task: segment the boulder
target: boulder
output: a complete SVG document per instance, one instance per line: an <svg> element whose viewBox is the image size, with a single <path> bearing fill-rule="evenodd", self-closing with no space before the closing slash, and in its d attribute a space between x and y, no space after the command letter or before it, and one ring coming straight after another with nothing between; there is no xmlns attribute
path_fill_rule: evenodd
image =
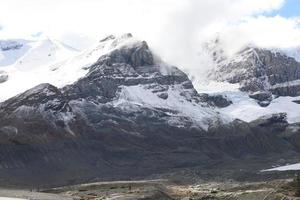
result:
<svg viewBox="0 0 300 200"><path fill-rule="evenodd" d="M257 92L256 92L249 94L249 97L258 101L258 104L263 107L265 107L269 105L272 100L272 93L269 92L259 91Z"/></svg>
<svg viewBox="0 0 300 200"><path fill-rule="evenodd" d="M232 103L233 102L226 97L227 96L219 95L214 95L204 94L200 94L202 100L208 103L209 104L220 108L224 108L230 106Z"/></svg>
<svg viewBox="0 0 300 200"><path fill-rule="evenodd" d="M163 99L167 99L168 97L168 93L161 93L157 95L159 97Z"/></svg>

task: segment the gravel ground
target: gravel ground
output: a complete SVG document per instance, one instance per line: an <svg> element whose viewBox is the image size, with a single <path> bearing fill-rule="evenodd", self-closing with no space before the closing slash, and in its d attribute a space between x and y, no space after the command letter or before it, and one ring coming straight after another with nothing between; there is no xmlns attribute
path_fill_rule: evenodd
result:
<svg viewBox="0 0 300 200"><path fill-rule="evenodd" d="M35 192L23 190L16 190L4 189L0 189L0 200L71 200L74 198L69 197L59 194L54 194Z"/></svg>

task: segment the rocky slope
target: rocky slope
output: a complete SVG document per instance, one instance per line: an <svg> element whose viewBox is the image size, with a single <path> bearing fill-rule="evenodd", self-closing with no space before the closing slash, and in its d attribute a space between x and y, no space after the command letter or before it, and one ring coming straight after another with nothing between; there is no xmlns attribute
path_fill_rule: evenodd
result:
<svg viewBox="0 0 300 200"><path fill-rule="evenodd" d="M283 113L287 113L287 118L290 123L296 123L300 122L300 115L299 113L300 107L298 103L300 98L299 88L300 72L300 65L297 50L272 49L260 48L251 44L235 53L225 51L223 45L222 41L217 39L212 42L208 42L205 47L212 56L214 65L214 68L208 72L206 84L198 87L198 91L201 91L201 87L207 87L204 85L211 85L205 90L212 95L220 95L232 103L220 108L219 111L225 113L234 118L237 118L249 122L265 115Z"/></svg>
<svg viewBox="0 0 300 200"><path fill-rule="evenodd" d="M263 158L264 156L283 155L287 157L299 155L300 147L297 141L299 125L287 123L285 114L277 114L258 119L250 123L239 120L233 120L219 113L214 106L217 102L225 103L220 98L212 99L205 95L200 95L194 88L187 75L175 67L170 66L157 59L148 46L146 42L134 39L129 33L121 37L111 36L101 41L98 47L106 49L105 53L100 54L98 59L94 64L82 66L86 72L78 81L60 88L48 83L41 84L0 104L0 170L1 184L42 185L57 185L74 183L93 180L109 180L139 177L155 173L159 173L173 169L197 166L212 166L219 162L227 162L249 157Z"/></svg>
<svg viewBox="0 0 300 200"><path fill-rule="evenodd" d="M230 58L226 58L222 57L220 60L220 55L216 52L214 54L217 66L213 73L211 73L211 77L219 81L227 81L231 83L240 83L242 91L250 92L252 98L259 100L260 102L272 100L272 94L278 96L300 96L300 63L295 58L287 56L283 53L278 51L252 47L247 47Z"/></svg>

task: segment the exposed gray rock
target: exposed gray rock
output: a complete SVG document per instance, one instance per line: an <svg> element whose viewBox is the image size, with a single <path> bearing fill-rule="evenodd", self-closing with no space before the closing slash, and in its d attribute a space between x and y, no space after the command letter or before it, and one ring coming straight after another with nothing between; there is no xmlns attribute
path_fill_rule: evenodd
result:
<svg viewBox="0 0 300 200"><path fill-rule="evenodd" d="M154 65L154 63L153 56L148 47L147 43L144 41L140 43L139 43L135 46L129 48L126 46L122 48L116 50L110 53L110 54L99 59L99 62L105 62L108 66L112 63L125 63L130 65L134 68L141 66Z"/></svg>
<svg viewBox="0 0 300 200"><path fill-rule="evenodd" d="M204 93L200 94L202 100L209 103L209 104L220 108L224 108L230 106L232 104L232 100L231 102L225 95L225 97L222 95L215 95L203 94Z"/></svg>
<svg viewBox="0 0 300 200"><path fill-rule="evenodd" d="M300 85L294 85L290 84L292 85L287 84L287 86L285 83L285 85L278 87L279 86L275 87L272 87L271 90L272 93L280 96L291 96L295 97L296 96L300 96Z"/></svg>
<svg viewBox="0 0 300 200"><path fill-rule="evenodd" d="M116 39L116 37L114 35L110 35L104 38L105 39L100 40L100 42L104 42L109 40Z"/></svg>
<svg viewBox="0 0 300 200"><path fill-rule="evenodd" d="M251 125L263 127L272 127L273 129L277 129L281 131L284 131L289 124L287 121L287 114L285 113L277 113L279 114L274 114L268 115L258 118L258 119L251 122ZM270 130L271 132L271 129Z"/></svg>
<svg viewBox="0 0 300 200"><path fill-rule="evenodd" d="M266 107L270 105L271 101L258 101L257 103L262 107Z"/></svg>
<svg viewBox="0 0 300 200"><path fill-rule="evenodd" d="M15 50L22 48L23 44L16 42L18 41L8 40L4 40L0 41L0 50L4 51Z"/></svg>
<svg viewBox="0 0 300 200"><path fill-rule="evenodd" d="M168 93L161 93L157 95L159 97L163 99L167 99L168 97Z"/></svg>
<svg viewBox="0 0 300 200"><path fill-rule="evenodd" d="M299 104L300 104L300 100L295 100L292 102Z"/></svg>
<svg viewBox="0 0 300 200"><path fill-rule="evenodd" d="M249 96L249 97L259 101L271 101L272 99L272 94L268 92L264 92L258 91L260 92L251 93Z"/></svg>
<svg viewBox="0 0 300 200"><path fill-rule="evenodd" d="M42 104L44 111L51 110L58 112L65 112L70 110L70 107L67 106L67 101L59 89L52 85L48 84L41 84L19 95L8 100L1 104L0 105L0 110L5 108L6 114L9 114L8 110L10 111L14 111L22 106L35 107L40 107Z"/></svg>
<svg viewBox="0 0 300 200"><path fill-rule="evenodd" d="M7 81L9 77L8 78L8 74L3 71L0 71L0 84L3 83Z"/></svg>
<svg viewBox="0 0 300 200"><path fill-rule="evenodd" d="M273 98L272 95L272 93L268 92L259 91L257 92L251 93L250 92L249 97L258 101L258 104L262 106L263 107L264 107L268 106L271 102Z"/></svg>

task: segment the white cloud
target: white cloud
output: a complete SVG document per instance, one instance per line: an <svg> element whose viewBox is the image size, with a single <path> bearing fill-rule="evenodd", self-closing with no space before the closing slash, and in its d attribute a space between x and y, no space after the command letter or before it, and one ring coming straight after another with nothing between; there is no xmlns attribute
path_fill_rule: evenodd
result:
<svg viewBox="0 0 300 200"><path fill-rule="evenodd" d="M238 34L240 42L247 43L252 43L257 46L269 48L288 48L299 47L300 43L300 34L299 19L293 18L288 19L283 17L278 16L272 17L259 16L250 18L241 23L234 26L229 26L225 29L223 31L224 40L231 42L234 42Z"/></svg>
<svg viewBox="0 0 300 200"><path fill-rule="evenodd" d="M282 0L212 0L208 1L190 0L183 7L179 8L169 16L166 24L161 28L157 38L155 38L154 47L167 61L180 66L184 66L186 70L192 74L202 73L213 64L207 55L201 50L202 43L210 39L217 32L221 32L225 31L229 34L229 29L244 23L250 30L252 25L249 23L245 22L245 19L251 19L258 15L278 9L283 5L284 1ZM244 41L246 36L237 33L231 38L231 42L242 40ZM236 44L236 48L240 47L241 43ZM227 46L231 51L231 46Z"/></svg>
<svg viewBox="0 0 300 200"><path fill-rule="evenodd" d="M298 19L288 19L281 17L264 17L263 14L278 9L284 4L285 0L158 0L25 0L0 0L1 9L0 16L4 29L0 32L0 36L21 37L42 31L51 36L62 39L68 43L78 47L87 46L89 42L84 43L82 38L87 38L86 35L97 40L108 34L118 34L130 32L139 37L148 41L154 49L167 61L187 69L192 73L197 73L206 68L210 63L206 56L199 55L202 42L208 39L218 31L224 41L224 45L227 50L232 51L249 42L268 47L286 47L300 45Z"/></svg>
<svg viewBox="0 0 300 200"><path fill-rule="evenodd" d="M96 36L110 33L131 32L141 33L146 35L155 33L161 28L182 18L179 22L179 26L193 25L198 26L217 20L227 20L253 14L278 8L284 1L282 0L180 0L85 0L0 0L1 10L0 17L9 33L14 35L23 34L32 34L32 32L44 31L52 35L58 35L63 34L67 31L72 32L78 32Z"/></svg>

